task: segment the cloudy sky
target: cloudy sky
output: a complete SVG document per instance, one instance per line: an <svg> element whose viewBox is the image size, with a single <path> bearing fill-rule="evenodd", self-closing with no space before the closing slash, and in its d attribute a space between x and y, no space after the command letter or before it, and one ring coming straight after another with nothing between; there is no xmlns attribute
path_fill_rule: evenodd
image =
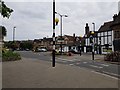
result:
<svg viewBox="0 0 120 90"><path fill-rule="evenodd" d="M13 31L13 27L16 26L15 39L16 40L30 40L37 39L45 37L52 37L52 1L44 1L46 2L40 1L36 1L36 0L29 2L24 0L20 2L16 2L15 0L12 1L4 0L7 6L13 9L14 11L8 20L7 18L2 19L2 25L4 25L6 27L7 31L7 38L6 36L5 40L12 40ZM77 36L82 36L84 33L85 24L88 23L90 27L90 30L92 30L92 22L94 22L96 27L96 30L98 30L103 23L104 25L104 22L111 21L113 15L118 13L118 1L111 1L109 2L104 0L102 2L95 0L91 2L86 1L72 2L74 1L69 2L69 1L64 2L60 1L56 2L56 11L60 13L61 14L65 14L69 16L67 17L63 17L63 35L67 34L68 35L73 35L74 32ZM60 35L60 22L57 27L56 25L56 35ZM56 15L57 18L60 18L58 17L60 16Z"/></svg>

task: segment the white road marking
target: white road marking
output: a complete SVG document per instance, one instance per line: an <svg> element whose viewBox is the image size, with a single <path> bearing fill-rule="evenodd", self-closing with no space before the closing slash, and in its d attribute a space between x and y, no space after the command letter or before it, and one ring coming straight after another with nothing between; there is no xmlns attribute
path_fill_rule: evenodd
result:
<svg viewBox="0 0 120 90"><path fill-rule="evenodd" d="M68 64L72 66L73 65L75 64Z"/></svg>
<svg viewBox="0 0 120 90"><path fill-rule="evenodd" d="M58 59L68 61L73 61L75 60L71 60L60 58L55 58Z"/></svg>
<svg viewBox="0 0 120 90"><path fill-rule="evenodd" d="M85 64L88 62L83 62Z"/></svg>
<svg viewBox="0 0 120 90"><path fill-rule="evenodd" d="M90 65L91 67L100 68L104 68L102 67L96 66L94 65Z"/></svg>
<svg viewBox="0 0 120 90"><path fill-rule="evenodd" d="M62 60L62 62L66 62L68 61ZM59 59L58 61L60 61Z"/></svg>
<svg viewBox="0 0 120 90"><path fill-rule="evenodd" d="M109 67L108 66L110 65L104 64L100 64L103 66Z"/></svg>
<svg viewBox="0 0 120 90"><path fill-rule="evenodd" d="M98 68L102 68L104 67L100 67Z"/></svg>
<svg viewBox="0 0 120 90"><path fill-rule="evenodd" d="M102 73L101 73L94 71L90 71L97 74L106 76L111 78L119 80L118 79L118 78L112 76Z"/></svg>

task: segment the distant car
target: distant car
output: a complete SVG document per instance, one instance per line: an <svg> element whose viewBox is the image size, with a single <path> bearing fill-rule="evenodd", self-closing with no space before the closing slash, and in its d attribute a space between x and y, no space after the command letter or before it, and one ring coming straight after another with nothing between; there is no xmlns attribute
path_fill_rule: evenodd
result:
<svg viewBox="0 0 120 90"><path fill-rule="evenodd" d="M26 49L26 51L29 51L31 49Z"/></svg>
<svg viewBox="0 0 120 90"><path fill-rule="evenodd" d="M62 48L62 53L64 53L65 52ZM61 53L61 50L59 48L59 53Z"/></svg>
<svg viewBox="0 0 120 90"><path fill-rule="evenodd" d="M46 52L48 51L44 48L42 48L43 53L44 52Z"/></svg>
<svg viewBox="0 0 120 90"><path fill-rule="evenodd" d="M38 52L46 52L48 51L44 48L39 48L34 51Z"/></svg>

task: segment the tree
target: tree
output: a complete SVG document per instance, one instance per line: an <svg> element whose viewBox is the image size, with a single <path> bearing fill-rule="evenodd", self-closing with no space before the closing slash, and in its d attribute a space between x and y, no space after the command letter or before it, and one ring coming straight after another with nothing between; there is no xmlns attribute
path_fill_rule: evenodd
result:
<svg viewBox="0 0 120 90"><path fill-rule="evenodd" d="M5 17L9 18L11 14L13 11L14 10L10 8L5 5L4 1L0 0L0 12L4 19L4 17Z"/></svg>
<svg viewBox="0 0 120 90"><path fill-rule="evenodd" d="M33 46L33 43L32 42L24 41L26 42L21 42L20 44L20 48L23 50L30 49L28 50L32 50Z"/></svg>
<svg viewBox="0 0 120 90"><path fill-rule="evenodd" d="M4 36L6 36L6 28L4 26L0 26L0 36L3 40ZM1 37L1 35L2 35L2 36Z"/></svg>
<svg viewBox="0 0 120 90"><path fill-rule="evenodd" d="M13 11L13 10L5 5L4 1L0 0L0 10L1 16L3 16L4 19L6 17L9 18L11 14ZM3 40L4 36L6 36L6 32L7 32L5 27L4 26L0 26L0 35L2 35L0 38L2 38Z"/></svg>
<svg viewBox="0 0 120 90"><path fill-rule="evenodd" d="M0 30L2 30L2 35L5 36L6 36L6 28L4 26L0 26Z"/></svg>

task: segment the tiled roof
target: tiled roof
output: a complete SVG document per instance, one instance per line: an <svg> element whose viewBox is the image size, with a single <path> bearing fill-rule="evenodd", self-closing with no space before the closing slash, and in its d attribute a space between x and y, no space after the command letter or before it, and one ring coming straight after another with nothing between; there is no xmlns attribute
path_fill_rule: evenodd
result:
<svg viewBox="0 0 120 90"><path fill-rule="evenodd" d="M113 25L114 22L112 21L108 22L105 22L104 25L102 25L98 31L99 32L103 32L111 30L110 26Z"/></svg>
<svg viewBox="0 0 120 90"><path fill-rule="evenodd" d="M110 27L117 25L119 26L120 24L120 13L117 14L119 15L115 14L113 17L113 21L105 22L104 25L102 25L98 31L99 32L103 32L108 31L113 29Z"/></svg>
<svg viewBox="0 0 120 90"><path fill-rule="evenodd" d="M68 35L64 35L64 37L67 37L70 41L74 41L75 38L72 36Z"/></svg>

